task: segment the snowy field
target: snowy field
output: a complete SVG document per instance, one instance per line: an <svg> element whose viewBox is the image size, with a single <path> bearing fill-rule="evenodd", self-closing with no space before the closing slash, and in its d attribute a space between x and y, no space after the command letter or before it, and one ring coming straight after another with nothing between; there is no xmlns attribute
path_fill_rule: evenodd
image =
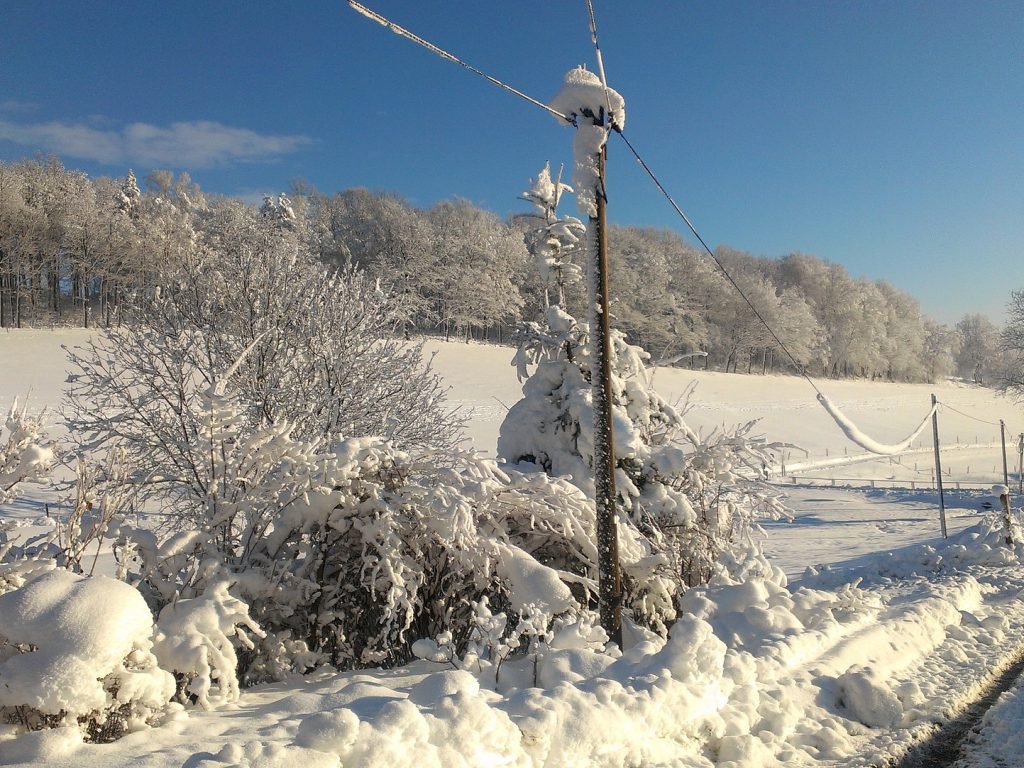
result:
<svg viewBox="0 0 1024 768"><path fill-rule="evenodd" d="M132 734L110 745L83 746L67 728L0 741L0 763L65 766L404 766L660 766L880 765L958 711L1020 647L1024 630L1024 575L991 517L978 511L991 492L979 489L1002 480L998 421L1006 420L1012 475L1016 472L1016 436L1024 427L1020 407L984 389L952 382L934 386L844 381L818 383L862 430L882 442L898 442L914 430L929 411L932 392L938 397L950 540L940 539L929 428L921 434L919 449L892 460L857 461L859 452L818 405L808 383L796 377L734 375L659 368L654 383L668 400L682 399L695 383L687 420L702 431L756 419L767 440L797 446L778 451L788 470L773 467L773 481L793 512L793 520L766 524L766 554L780 572L739 584L723 582L687 594L688 615L675 626L668 642L632 633L620 658L612 658L569 640L543 657L507 663L500 678L424 661L396 670L338 674L323 670L306 678L244 691L239 701L216 711L173 712L161 727ZM492 455L501 419L520 394L509 348L428 341L435 367L449 381L452 403L466 409L473 447ZM69 329L0 332L0 407L29 391L32 410L58 405L66 373L61 345L81 343L88 331ZM1018 722L1024 719L1020 690L1006 695L976 739L985 756L965 765L1024 765ZM9 516L38 519L42 503L59 501L44 491L1 511Z"/></svg>

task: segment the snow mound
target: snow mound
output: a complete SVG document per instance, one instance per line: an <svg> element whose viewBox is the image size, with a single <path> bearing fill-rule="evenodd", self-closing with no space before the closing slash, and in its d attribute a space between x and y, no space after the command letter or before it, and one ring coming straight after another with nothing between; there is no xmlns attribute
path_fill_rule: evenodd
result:
<svg viewBox="0 0 1024 768"><path fill-rule="evenodd" d="M877 728L891 728L899 723L903 713L903 708L899 698L880 675L870 667L856 667L851 668L838 678L839 690L839 704L845 707L856 720L867 726Z"/></svg>
<svg viewBox="0 0 1024 768"><path fill-rule="evenodd" d="M0 631L7 641L26 650L0 663L0 707L26 706L48 715L89 716L128 704L133 705L134 714L144 718L145 710L160 710L175 692L172 675L158 668L151 650L153 629L152 616L141 594L127 584L105 577L85 578L63 570L56 570L41 575L20 588L0 596Z"/></svg>

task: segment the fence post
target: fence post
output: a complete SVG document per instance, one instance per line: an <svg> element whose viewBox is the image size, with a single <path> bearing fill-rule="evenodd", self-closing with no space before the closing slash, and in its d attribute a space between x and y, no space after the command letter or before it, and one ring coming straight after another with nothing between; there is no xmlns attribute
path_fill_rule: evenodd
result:
<svg viewBox="0 0 1024 768"><path fill-rule="evenodd" d="M1003 471L1003 484L1007 489L1007 494L1009 486L1006 447L1005 424L1004 420L1000 419L1000 434L1002 451Z"/></svg>
<svg viewBox="0 0 1024 768"><path fill-rule="evenodd" d="M942 483L940 449L937 416L937 397L932 393L931 398L933 409L932 416L933 438L935 465L935 473L937 480L937 487L939 495L940 517L940 527L943 538L947 538L947 530L944 499L944 492Z"/></svg>
<svg viewBox="0 0 1024 768"><path fill-rule="evenodd" d="M1018 468L1019 490L1019 495L1024 495L1024 433L1019 434L1018 451Z"/></svg>

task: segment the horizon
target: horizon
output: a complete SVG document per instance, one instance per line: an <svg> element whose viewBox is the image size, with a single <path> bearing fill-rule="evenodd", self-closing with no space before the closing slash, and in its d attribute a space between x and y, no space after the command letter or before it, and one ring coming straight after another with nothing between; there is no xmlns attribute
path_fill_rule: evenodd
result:
<svg viewBox="0 0 1024 768"><path fill-rule="evenodd" d="M1011 94L1024 92L1024 10L1020 5L946 3L821 6L798 2L772 7L736 2L706 7L659 3L634 9L599 3L595 9L610 85L627 98L627 133L708 242L772 258L799 251L845 266L852 276L889 282L917 298L926 314L949 324L975 311L1002 323L1023 234L1024 154L1014 130L1024 119L1024 105ZM353 187L395 192L419 208L458 196L504 216L522 210L518 195L546 161L569 164L571 133L548 115L370 22L340 3L311 3L291 15L267 3L241 9L192 2L127 14L119 7L56 2L44 20L29 6L9 8L0 43L10 55L0 75L0 160L15 160L41 150L96 177L165 168L188 172L205 191L242 197L278 193L300 177L326 193ZM567 70L581 62L595 69L584 4L522 3L516 13L463 1L431 5L381 0L370 7L485 71L547 102ZM609 163L610 220L616 224L670 229L695 242L619 143L611 143Z"/></svg>

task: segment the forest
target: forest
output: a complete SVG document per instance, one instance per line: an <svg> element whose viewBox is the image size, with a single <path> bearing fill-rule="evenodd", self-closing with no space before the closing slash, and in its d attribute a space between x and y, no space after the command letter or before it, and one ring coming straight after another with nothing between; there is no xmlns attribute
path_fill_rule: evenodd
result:
<svg viewBox="0 0 1024 768"><path fill-rule="evenodd" d="M672 231L630 226L612 226L610 241L614 323L632 343L644 347L657 362L741 373L797 372L797 365L811 375L928 382L953 374L983 385L1005 381L1002 343L1013 335L981 314L965 315L953 328L926 317L916 299L885 281L852 276L844 266L801 252L770 259L720 246L715 254L794 357L786 357L744 300L709 259ZM160 276L177 270L195 241L211 234L224 221L223 211L246 205L235 198L205 192L184 173L152 171L141 185L130 170L123 179L94 178L67 168L55 157L39 157L0 165L0 326L9 327L63 324L108 326L121 321L121 306L127 293L156 286ZM447 200L421 210L396 194L356 188L327 195L298 180L287 194L265 198L259 215L281 221L328 267L355 267L379 282L398 303L404 332L504 342L521 322L538 320L547 302L528 245L538 225L526 207L506 220L463 199ZM581 288L563 297L566 307L580 313L584 294Z"/></svg>

